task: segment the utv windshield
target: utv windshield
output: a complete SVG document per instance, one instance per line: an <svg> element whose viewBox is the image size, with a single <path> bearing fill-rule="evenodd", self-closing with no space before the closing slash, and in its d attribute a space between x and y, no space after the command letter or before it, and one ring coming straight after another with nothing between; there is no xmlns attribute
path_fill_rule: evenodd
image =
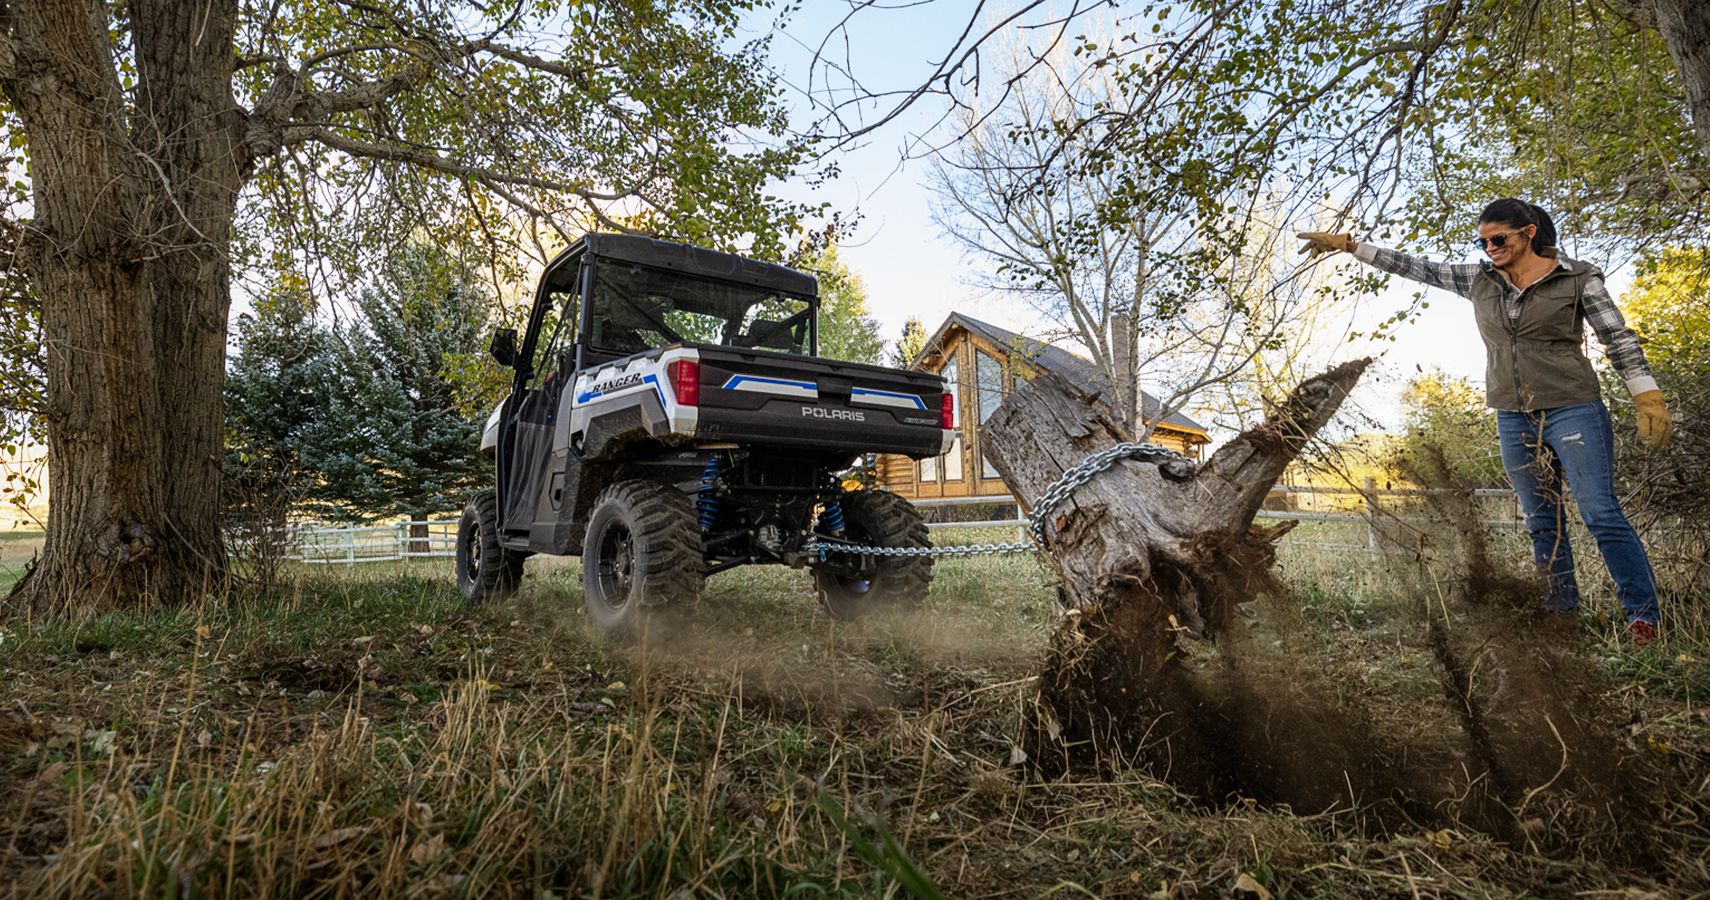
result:
<svg viewBox="0 0 1710 900"><path fill-rule="evenodd" d="M682 341L771 350L802 355L812 350L812 303L807 298L604 258L596 263L592 294L590 343L596 350L627 355Z"/></svg>

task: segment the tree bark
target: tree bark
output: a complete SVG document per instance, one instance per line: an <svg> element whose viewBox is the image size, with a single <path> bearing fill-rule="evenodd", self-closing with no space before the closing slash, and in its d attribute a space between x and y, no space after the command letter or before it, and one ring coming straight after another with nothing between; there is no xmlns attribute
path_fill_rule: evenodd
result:
<svg viewBox="0 0 1710 900"><path fill-rule="evenodd" d="M1135 315L1130 312L1119 312L1111 316L1112 381L1115 392L1115 408L1131 434L1140 435L1145 431L1144 412L1139 380L1138 343Z"/></svg>
<svg viewBox="0 0 1710 900"><path fill-rule="evenodd" d="M1702 0L1653 0L1656 25L1681 75L1690 115L1701 152L1706 160L1710 160L1710 4Z"/></svg>
<svg viewBox="0 0 1710 900"><path fill-rule="evenodd" d="M229 238L247 162L239 146L245 120L230 91L235 1L138 0L131 5L137 85L129 98L119 84L105 5L81 0L35 0L10 9L11 64L2 68L0 88L19 115L29 140L34 217L22 263L42 301L47 360L47 429L52 503L42 555L8 599L14 613L89 616L108 610L183 603L223 581L226 559L219 521L225 327L229 301Z"/></svg>

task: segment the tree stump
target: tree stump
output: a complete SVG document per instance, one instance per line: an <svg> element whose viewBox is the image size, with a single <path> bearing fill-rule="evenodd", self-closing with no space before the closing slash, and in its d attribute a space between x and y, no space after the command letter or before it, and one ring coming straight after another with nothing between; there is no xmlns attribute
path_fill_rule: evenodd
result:
<svg viewBox="0 0 1710 900"><path fill-rule="evenodd" d="M1220 752L1239 737L1197 713L1210 702L1204 684L1182 677L1178 642L1185 634L1214 639L1227 632L1237 607L1273 587L1274 541L1294 524L1254 528L1254 515L1285 468L1339 407L1370 361L1349 362L1306 381L1258 427L1239 435L1186 478L1154 463L1125 460L1091 479L1049 514L1044 537L1069 613L1053 639L1024 746L1035 764L1049 770L1146 758L1168 771L1179 786L1216 791L1224 782ZM1090 454L1133 438L1104 408L1097 395L1047 372L1018 388L984 426L986 451L1021 503L1031 506L1052 483Z"/></svg>
<svg viewBox="0 0 1710 900"><path fill-rule="evenodd" d="M1216 630L1225 611L1203 608L1217 597L1192 597L1195 582L1223 576L1215 545L1231 540L1245 543L1256 512L1282 472L1339 407L1370 361L1349 362L1305 382L1261 425L1235 438L1184 480L1171 479L1158 465L1124 460L1086 484L1051 515L1044 536L1071 607L1082 610L1102 609L1144 584L1158 582L1177 604L1178 627ZM1091 453L1133 439L1099 403L1099 396L1048 372L1020 386L984 426L987 453L1019 501L1029 507L1052 483ZM1273 530L1261 533L1268 540L1281 535Z"/></svg>

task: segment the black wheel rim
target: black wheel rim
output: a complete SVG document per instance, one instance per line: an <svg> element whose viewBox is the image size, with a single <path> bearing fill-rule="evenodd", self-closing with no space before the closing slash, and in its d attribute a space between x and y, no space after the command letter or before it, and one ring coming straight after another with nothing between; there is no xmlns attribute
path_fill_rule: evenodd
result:
<svg viewBox="0 0 1710 900"><path fill-rule="evenodd" d="M468 527L466 540L463 548L464 562L468 580L471 584L479 584L481 576L481 559L482 555L481 546L482 532L478 522L471 522Z"/></svg>
<svg viewBox="0 0 1710 900"><path fill-rule="evenodd" d="M622 522L614 521L607 524L602 530L599 537L594 565L594 581L600 601L613 610L621 608L628 602L634 575L634 560L633 543L630 531Z"/></svg>
<svg viewBox="0 0 1710 900"><path fill-rule="evenodd" d="M832 580L840 590L850 594L862 595L871 591L873 578L877 575L878 558L862 554L839 553L833 550L831 556L843 558L827 568ZM866 545L872 543L865 531L847 525L843 537L856 545Z"/></svg>

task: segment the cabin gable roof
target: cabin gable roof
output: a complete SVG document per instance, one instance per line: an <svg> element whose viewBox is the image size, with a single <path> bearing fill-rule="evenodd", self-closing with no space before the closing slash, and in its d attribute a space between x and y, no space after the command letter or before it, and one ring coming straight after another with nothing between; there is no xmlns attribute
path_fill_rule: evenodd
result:
<svg viewBox="0 0 1710 900"><path fill-rule="evenodd" d="M1069 381L1090 391L1105 393L1109 390L1105 377L1091 362L1058 346L1033 339L958 312L952 312L924 344L919 354L908 365L915 368L941 348L954 327L959 327L993 345L1007 355L1020 355L1026 363L1042 370L1052 372ZM1178 411L1164 418L1159 424L1206 434L1204 427ZM1142 416L1149 421L1155 420L1162 403L1149 393L1142 391Z"/></svg>

